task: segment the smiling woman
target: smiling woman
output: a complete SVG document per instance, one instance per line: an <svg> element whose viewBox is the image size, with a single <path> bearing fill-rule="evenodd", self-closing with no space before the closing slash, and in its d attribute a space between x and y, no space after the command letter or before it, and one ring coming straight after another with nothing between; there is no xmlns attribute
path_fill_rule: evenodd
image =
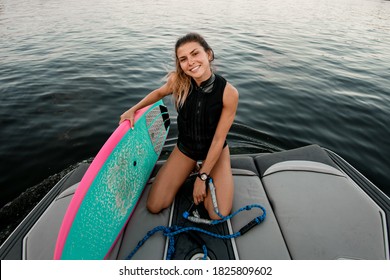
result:
<svg viewBox="0 0 390 280"><path fill-rule="evenodd" d="M216 219L220 218L214 211L211 196L206 190L206 180L212 176L217 185L223 186L223 190L217 187L216 192L221 214L228 215L232 207L234 187L230 163L230 152L226 142L226 138L235 116L238 103L238 91L222 77L214 73L211 68L211 62L214 58L214 53L203 37L196 33L189 33L178 40L175 47L176 59L176 70L168 75L168 81L161 87L153 91L138 103L123 114L120 119L120 123L127 119L133 124L134 115L136 111L172 93L174 97L178 115L178 142L167 161L158 174L149 194L147 206L150 212L157 213L170 206L180 187L188 176L194 169L198 161L203 161L198 173L198 177L194 183L193 198L195 204L203 203L211 218Z"/></svg>
<svg viewBox="0 0 390 280"><path fill-rule="evenodd" d="M214 59L214 53L212 49L200 34L190 33L178 40L175 47L176 59L176 71L170 74L175 80L173 91L174 97L176 101L176 108L180 107L184 102L190 90L191 81L191 77L193 77L199 86L202 80L208 79L211 75L211 63ZM203 72L202 74L200 67L203 66Z"/></svg>
<svg viewBox="0 0 390 280"><path fill-rule="evenodd" d="M64 171L96 154L104 142L115 128L119 114L135 104L152 90L161 86L161 78L175 68L174 46L178 37L192 30L200 32L215 52L215 60L210 65L215 75L219 74L236 87L240 94L239 104L233 125L230 129L227 140L231 154L290 149L313 143L335 151L350 162L384 192L390 197L389 159L390 79L388 68L390 59L390 1L378 0L333 0L321 1L303 0L243 1L233 0L197 1L196 10L188 1L154 0L135 1L57 0L22 0L0 1L0 172L0 243L57 181ZM177 129L177 114L174 103L164 100L169 109L172 122L169 138L176 145ZM207 85L214 85L212 80L194 89L207 91ZM163 153L165 158L174 146L170 145ZM240 191L235 183L235 195ZM179 74L176 70L171 80Z"/></svg>

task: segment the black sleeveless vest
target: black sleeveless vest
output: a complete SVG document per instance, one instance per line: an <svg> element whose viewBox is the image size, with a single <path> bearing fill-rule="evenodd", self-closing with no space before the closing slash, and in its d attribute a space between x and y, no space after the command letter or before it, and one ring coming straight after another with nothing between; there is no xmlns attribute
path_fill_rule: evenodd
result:
<svg viewBox="0 0 390 280"><path fill-rule="evenodd" d="M178 148L185 154L195 160L201 160L206 158L209 149L217 127L221 114L223 106L223 94L227 82L224 78L214 73L207 81L205 81L198 87L193 79L191 82L191 87L189 95L182 106L178 110L178 115L177 119L178 127Z"/></svg>

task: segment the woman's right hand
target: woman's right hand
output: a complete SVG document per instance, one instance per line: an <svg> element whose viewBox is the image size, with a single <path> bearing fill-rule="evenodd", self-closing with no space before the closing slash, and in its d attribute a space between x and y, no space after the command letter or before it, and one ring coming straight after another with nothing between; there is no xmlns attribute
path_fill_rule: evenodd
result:
<svg viewBox="0 0 390 280"><path fill-rule="evenodd" d="M170 75L167 82L162 86L160 88L156 89L150 93L145 97L138 103L125 112L120 116L119 125L126 120L129 120L130 124L130 128L134 129L134 118L136 111L154 103L161 99L172 92L172 83L174 79L175 75Z"/></svg>
<svg viewBox="0 0 390 280"><path fill-rule="evenodd" d="M131 108L125 112L120 116L119 125L126 120L129 120L130 124L130 128L134 129L134 120L135 110L132 108Z"/></svg>

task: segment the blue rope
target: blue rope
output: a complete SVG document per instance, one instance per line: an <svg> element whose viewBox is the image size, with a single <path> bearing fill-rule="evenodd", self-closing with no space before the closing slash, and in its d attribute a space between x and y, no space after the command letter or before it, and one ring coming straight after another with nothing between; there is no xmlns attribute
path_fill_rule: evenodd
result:
<svg viewBox="0 0 390 280"><path fill-rule="evenodd" d="M163 226L158 226L148 232L145 236L137 245L132 252L128 255L126 259L130 260L146 241L157 232L161 231L163 235L169 239L168 246L167 255L166 259L169 260L171 259L175 251L175 245L174 236L187 232L193 231L203 233L212 237L222 239L227 239L236 238L243 235L250 229L254 226L259 224L264 221L266 215L266 211L261 205L253 204L241 208L232 214L227 216L220 220L214 220L213 225L221 223L233 217L244 210L248 211L254 208L258 208L262 209L263 213L262 215L257 217L253 220L247 225L237 232L232 234L224 235L219 234L208 231L201 228L195 227L189 227L173 226L169 227ZM207 256L207 249L205 245L203 245L202 248L204 252L204 260Z"/></svg>
<svg viewBox="0 0 390 280"><path fill-rule="evenodd" d="M167 258L169 260L172 256L175 251L174 240L174 236L181 234L185 232L195 231L196 232L200 232L216 238L224 239L228 239L235 238L241 235L241 233L237 232L233 234L226 235L222 235L211 232L197 227L181 227L175 226L169 227L161 226L157 226L146 234L146 235L138 244L134 249L128 256L126 259L130 260L146 241L157 232L162 231L163 235L169 239ZM205 245L203 245L203 250L206 255L207 253L207 247L205 250Z"/></svg>
<svg viewBox="0 0 390 280"><path fill-rule="evenodd" d="M223 216L218 210L218 208L215 197L215 189L209 189L212 190L212 196L214 196L215 202L214 209L215 207L215 213L222 219L218 220L205 220L208 224L212 225L216 225L224 222L232 218L238 214L243 211L249 211L254 208L258 208L262 210L262 214L251 221L237 232L232 234L226 235L222 235L218 234L196 227L186 227L174 226L168 227L162 226L158 226L153 229L147 233L145 237L141 240L135 248L128 256L126 259L131 259L134 255L147 240L153 235L157 232L162 231L163 235L167 237L169 241L168 244L167 256L166 259L171 259L175 251L175 245L174 236L181 234L185 232L194 231L206 234L215 238L223 239L227 239L236 238L243 235L255 226L263 222L266 216L266 212L265 208L258 204L254 204L248 205L239 209L233 213L227 216ZM204 254L203 260L207 260L207 248L205 244L202 247ZM189 214L187 211L183 213L183 218L189 219ZM210 184L213 184L211 179L209 176Z"/></svg>
<svg viewBox="0 0 390 280"><path fill-rule="evenodd" d="M204 255L202 259L203 260L207 260L208 250L207 252L207 247L208 246L204 245L202 247Z"/></svg>

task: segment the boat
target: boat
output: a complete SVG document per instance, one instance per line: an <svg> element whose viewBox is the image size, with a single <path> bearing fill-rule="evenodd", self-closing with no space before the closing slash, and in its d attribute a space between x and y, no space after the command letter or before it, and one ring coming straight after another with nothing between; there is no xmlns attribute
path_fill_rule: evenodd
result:
<svg viewBox="0 0 390 280"><path fill-rule="evenodd" d="M146 208L146 198L155 175L164 162L163 158L158 161L131 218L106 259L162 260L169 256L174 259L229 259L252 260L331 260L342 259L389 260L390 198L340 156L330 150L314 144L299 148L269 153L239 154L231 154L231 163L235 186L235 192L232 212L243 211L217 225L198 224L187 220L183 223L181 213L186 209L203 217L202 209L189 209L194 206L185 202L194 175L189 177L172 206L158 214L150 214ZM46 195L19 225L0 247L0 259L5 260L49 260L53 258L57 236L63 217L75 191L89 164L83 163L63 177ZM170 235L177 223L182 223L180 228L190 228L194 230L174 236ZM249 208L248 205L258 205L262 208ZM245 234L235 234L244 230ZM169 247L174 247L173 251L169 252Z"/></svg>

